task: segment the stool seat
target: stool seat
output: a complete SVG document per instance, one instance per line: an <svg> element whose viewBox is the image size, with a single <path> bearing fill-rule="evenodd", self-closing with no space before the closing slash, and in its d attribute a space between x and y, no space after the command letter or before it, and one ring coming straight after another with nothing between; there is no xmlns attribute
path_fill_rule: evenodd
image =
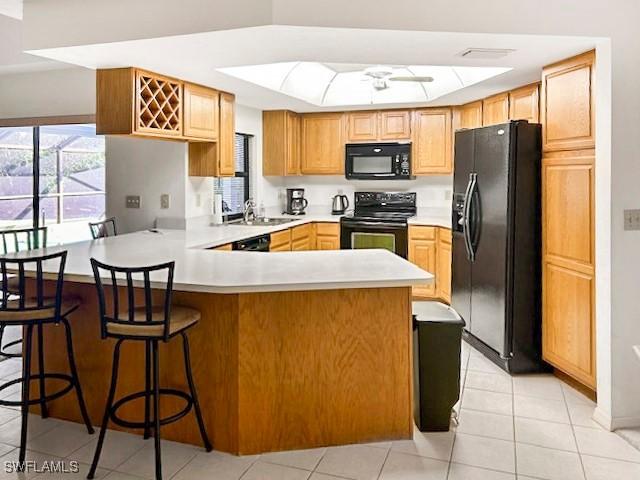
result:
<svg viewBox="0 0 640 480"><path fill-rule="evenodd" d="M44 297L42 303L44 306L39 308L37 298L25 298L24 309L20 309L20 305L19 296L14 299L10 299L7 305L8 310L0 310L0 323L21 323L30 321L51 319L55 321L55 307L56 299L53 297ZM70 296L63 296L60 314L62 316L66 316L80 306L81 301L78 297Z"/></svg>
<svg viewBox="0 0 640 480"><path fill-rule="evenodd" d="M134 321L125 323L107 322L106 325L107 332L112 335L116 335L142 337L162 337L164 334L164 325L160 324L148 326L145 307L139 307L134 309ZM201 317L201 313L197 310L187 307L175 305L171 307L171 315L169 325L169 335L171 336L188 328L198 322ZM152 321L157 322L163 322L165 313L164 307L152 307ZM128 319L128 313L123 313L118 316L124 319Z"/></svg>

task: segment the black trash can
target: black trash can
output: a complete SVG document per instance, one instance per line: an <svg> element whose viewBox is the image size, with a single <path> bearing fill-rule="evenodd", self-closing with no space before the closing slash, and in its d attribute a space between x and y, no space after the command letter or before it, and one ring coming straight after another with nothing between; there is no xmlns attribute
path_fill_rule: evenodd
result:
<svg viewBox="0 0 640 480"><path fill-rule="evenodd" d="M460 398L461 339L464 322L454 310L442 303L433 301L417 301L412 304L413 321L414 381L414 419L420 431L449 431L452 408Z"/></svg>

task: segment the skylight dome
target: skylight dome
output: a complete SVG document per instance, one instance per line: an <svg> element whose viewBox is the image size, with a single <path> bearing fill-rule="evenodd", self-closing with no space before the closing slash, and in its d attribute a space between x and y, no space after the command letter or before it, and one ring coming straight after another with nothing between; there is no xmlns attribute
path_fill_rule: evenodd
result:
<svg viewBox="0 0 640 480"><path fill-rule="evenodd" d="M426 65L390 66L332 64L313 62L283 62L279 63L220 68L220 72L261 86L304 101L317 106L369 105L426 102L431 101L441 96L475 84L511 70L511 68L493 67L427 66Z"/></svg>

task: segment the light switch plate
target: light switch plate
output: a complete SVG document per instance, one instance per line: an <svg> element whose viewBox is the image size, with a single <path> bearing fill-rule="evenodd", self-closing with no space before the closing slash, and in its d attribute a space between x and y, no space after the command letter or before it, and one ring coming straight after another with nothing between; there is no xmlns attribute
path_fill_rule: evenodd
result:
<svg viewBox="0 0 640 480"><path fill-rule="evenodd" d="M160 198L161 209L169 209L170 207L170 195L168 194L162 194Z"/></svg>
<svg viewBox="0 0 640 480"><path fill-rule="evenodd" d="M640 230L640 209L633 209L631 210L624 210L624 230Z"/></svg>
<svg viewBox="0 0 640 480"><path fill-rule="evenodd" d="M127 195L126 198L126 208L140 209L140 196L138 195Z"/></svg>

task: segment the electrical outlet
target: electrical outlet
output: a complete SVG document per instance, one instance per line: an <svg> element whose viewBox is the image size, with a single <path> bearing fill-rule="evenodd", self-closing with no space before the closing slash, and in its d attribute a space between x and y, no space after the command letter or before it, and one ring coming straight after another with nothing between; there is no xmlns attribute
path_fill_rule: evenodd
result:
<svg viewBox="0 0 640 480"><path fill-rule="evenodd" d="M126 208L139 209L141 205L140 196L138 195L127 195L126 198Z"/></svg>
<svg viewBox="0 0 640 480"><path fill-rule="evenodd" d="M169 209L170 207L170 195L168 194L161 194L160 201L160 205L161 209Z"/></svg>
<svg viewBox="0 0 640 480"><path fill-rule="evenodd" d="M640 209L633 209L631 210L624 210L624 230L640 230Z"/></svg>

